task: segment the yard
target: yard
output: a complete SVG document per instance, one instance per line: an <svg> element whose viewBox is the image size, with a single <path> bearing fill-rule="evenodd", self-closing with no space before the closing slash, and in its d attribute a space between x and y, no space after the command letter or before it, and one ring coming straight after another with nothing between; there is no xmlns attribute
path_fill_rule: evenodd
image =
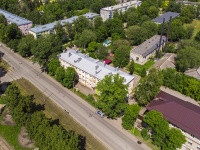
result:
<svg viewBox="0 0 200 150"><path fill-rule="evenodd" d="M134 73L138 75L142 74L141 73L144 68L146 69L146 71L152 66L153 66L155 62L153 61L155 60L149 60L149 61L144 64L145 65L139 65L141 64L134 63Z"/></svg>

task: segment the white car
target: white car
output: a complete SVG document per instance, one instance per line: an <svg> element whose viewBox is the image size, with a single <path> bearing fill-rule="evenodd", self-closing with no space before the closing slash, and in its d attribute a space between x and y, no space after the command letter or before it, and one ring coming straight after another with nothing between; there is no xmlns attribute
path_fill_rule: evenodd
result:
<svg viewBox="0 0 200 150"><path fill-rule="evenodd" d="M100 110L97 110L96 113L98 115L102 118L104 117L104 113Z"/></svg>

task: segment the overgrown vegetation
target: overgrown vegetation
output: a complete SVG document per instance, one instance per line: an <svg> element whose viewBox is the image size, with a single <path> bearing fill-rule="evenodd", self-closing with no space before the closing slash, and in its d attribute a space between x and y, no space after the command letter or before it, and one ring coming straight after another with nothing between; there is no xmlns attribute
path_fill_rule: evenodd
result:
<svg viewBox="0 0 200 150"><path fill-rule="evenodd" d="M51 119L47 118L41 109L41 106L37 105L33 102L33 96L23 96L18 88L13 82L7 89L4 96L2 98L4 102L6 102L7 105L10 109L11 114L16 123L20 125L21 126L25 126L31 138L35 141L35 145L40 148L42 149L46 148L51 149L72 149L77 150L81 148L79 144L80 144L80 140L78 134L72 131L68 131L63 129L64 128L60 125L56 125ZM56 143L58 144L53 144Z"/></svg>

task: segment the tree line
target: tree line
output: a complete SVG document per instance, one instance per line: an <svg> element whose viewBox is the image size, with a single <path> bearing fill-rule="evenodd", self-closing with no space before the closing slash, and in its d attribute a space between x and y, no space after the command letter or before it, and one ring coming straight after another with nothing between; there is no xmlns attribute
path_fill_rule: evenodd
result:
<svg viewBox="0 0 200 150"><path fill-rule="evenodd" d="M33 102L34 97L32 96L26 96L22 95L20 90L13 82L12 84L8 86L4 95L3 97L2 95L2 100L6 103L10 110L12 116L15 122L21 126L25 126L29 134L31 139L35 141L35 145L41 149L45 149L66 150L77 150L81 149L82 146L80 144L81 140L79 139L82 137L73 131L68 131L64 129L61 125L53 123L55 121L48 118L47 118L41 109L40 106Z"/></svg>

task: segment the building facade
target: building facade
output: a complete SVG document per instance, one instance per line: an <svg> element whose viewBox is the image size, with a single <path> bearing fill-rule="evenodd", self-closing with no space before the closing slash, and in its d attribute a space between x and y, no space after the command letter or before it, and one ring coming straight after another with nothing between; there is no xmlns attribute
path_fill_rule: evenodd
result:
<svg viewBox="0 0 200 150"><path fill-rule="evenodd" d="M107 75L111 75L118 74L122 77L124 78L124 84L127 85L128 85L128 92L131 93L133 88L134 78L133 76L120 70L118 69L120 68L115 68L108 65L104 62L99 61L98 59L94 59L90 57L86 54L83 54L78 51L74 50L70 49L72 50L64 51L59 56L59 60L61 64L65 69L68 67L72 67L76 70L77 76L78 81L83 85L88 87L92 89L94 89L99 81L100 81Z"/></svg>
<svg viewBox="0 0 200 150"><path fill-rule="evenodd" d="M130 7L134 7L136 8L141 5L142 2L137 0L135 0L133 1L125 2L120 4L108 7L102 8L100 11L100 16L102 17L103 21L105 21L110 18L113 18L113 14L115 11L120 12L124 12L130 8Z"/></svg>
<svg viewBox="0 0 200 150"><path fill-rule="evenodd" d="M142 65L146 63L150 58L155 56L157 50L161 49L165 46L166 38L165 36L156 35L152 37L141 44L140 45L133 48L130 53L130 59L137 63Z"/></svg>
<svg viewBox="0 0 200 150"><path fill-rule="evenodd" d="M0 14L3 14L7 20L8 24L14 23L15 24L16 24L21 31L23 35L27 35L28 34L28 30L32 27L32 21L30 21L26 19L11 13L4 10L0 9Z"/></svg>
<svg viewBox="0 0 200 150"><path fill-rule="evenodd" d="M161 91L156 97L155 99L151 101L149 105L147 106L147 110L156 110L162 113L164 118L169 122L170 126L179 129L183 134L186 138L187 142L183 144L181 150L200 150L200 107L187 101L185 101L167 93Z"/></svg>
<svg viewBox="0 0 200 150"><path fill-rule="evenodd" d="M60 23L63 27L66 23L68 23L72 24L78 17L79 16L74 16L70 18L69 18L59 21L55 21L55 22L43 25L39 25L29 29L29 34L32 34L33 35L35 39L41 36L41 35L54 34L55 34L55 30L54 29L57 23L60 22ZM87 13L81 16L85 16L88 19L92 20L97 16L99 16L99 14L93 13Z"/></svg>

